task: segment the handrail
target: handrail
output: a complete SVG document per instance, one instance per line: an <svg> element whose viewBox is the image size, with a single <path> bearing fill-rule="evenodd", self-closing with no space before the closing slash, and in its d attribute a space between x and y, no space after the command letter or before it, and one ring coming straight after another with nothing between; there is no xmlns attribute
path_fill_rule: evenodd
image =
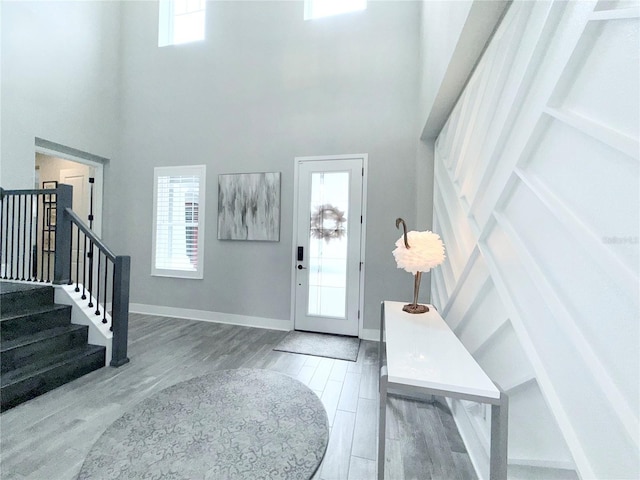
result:
<svg viewBox="0 0 640 480"><path fill-rule="evenodd" d="M43 189L39 189L21 190L7 190L0 187L0 198L6 195L34 195L43 194L43 191ZM48 191L44 192L45 194L50 192L55 193L54 189L44 189Z"/></svg>
<svg viewBox="0 0 640 480"><path fill-rule="evenodd" d="M51 283L59 285L70 285L75 283L75 292L81 292L81 300L86 300L89 308L95 307L95 316L102 317L101 324L108 325L112 333L111 366L120 366L128 362L127 353L130 277L130 257L115 254L83 221L72 209L73 186L58 184L56 189L7 190L0 188L0 263L3 279Z"/></svg>
<svg viewBox="0 0 640 480"><path fill-rule="evenodd" d="M103 252L110 260L115 261L117 256L109 249L95 233L86 226L80 218L72 209L67 207L65 211L69 216L71 221Z"/></svg>

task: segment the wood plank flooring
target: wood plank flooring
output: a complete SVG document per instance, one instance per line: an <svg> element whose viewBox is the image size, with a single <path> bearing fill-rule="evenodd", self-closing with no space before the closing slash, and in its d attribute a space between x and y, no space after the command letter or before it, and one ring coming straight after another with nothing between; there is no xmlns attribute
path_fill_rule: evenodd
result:
<svg viewBox="0 0 640 480"><path fill-rule="evenodd" d="M331 430L327 453L313 480L374 480L377 474L377 342L362 341L357 362L352 362L273 351L273 347L285 336L287 332L133 314L130 319L129 349L130 363L120 368L103 368L0 415L0 478L4 480L60 480L75 479L92 445L110 424L143 399L173 384L217 370L243 367L271 369L297 378L317 393L327 409ZM476 475L448 410L437 402L431 404L391 396L387 406L387 432L386 479L476 479Z"/></svg>

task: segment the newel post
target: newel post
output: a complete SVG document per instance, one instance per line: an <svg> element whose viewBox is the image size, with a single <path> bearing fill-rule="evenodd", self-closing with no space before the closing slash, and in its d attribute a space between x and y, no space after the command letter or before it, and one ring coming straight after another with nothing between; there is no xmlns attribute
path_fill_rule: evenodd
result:
<svg viewBox="0 0 640 480"><path fill-rule="evenodd" d="M130 256L116 256L114 263L113 288L112 329L113 336L112 345L112 353L110 365L114 367L118 367L129 362L127 355L128 329L129 303L130 275Z"/></svg>
<svg viewBox="0 0 640 480"><path fill-rule="evenodd" d="M56 193L56 210L57 216L55 230L55 250L54 275L53 284L64 285L71 283L71 248L72 236L71 221L66 211L67 208L72 208L72 203L73 187L65 184L59 184Z"/></svg>

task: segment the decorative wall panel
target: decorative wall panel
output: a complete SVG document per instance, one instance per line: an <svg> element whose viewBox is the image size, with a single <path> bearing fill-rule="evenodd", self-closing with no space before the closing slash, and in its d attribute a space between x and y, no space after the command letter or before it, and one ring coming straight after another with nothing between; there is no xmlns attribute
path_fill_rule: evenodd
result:
<svg viewBox="0 0 640 480"><path fill-rule="evenodd" d="M639 284L640 176L639 149L640 107L640 7L637 2L544 2L513 2L437 140L435 154L434 231L440 233L447 248L448 262L432 272L432 302L494 381L510 395L509 478L599 478L608 479L639 478L640 320ZM452 409L480 475L488 477L490 411L467 402L453 401Z"/></svg>

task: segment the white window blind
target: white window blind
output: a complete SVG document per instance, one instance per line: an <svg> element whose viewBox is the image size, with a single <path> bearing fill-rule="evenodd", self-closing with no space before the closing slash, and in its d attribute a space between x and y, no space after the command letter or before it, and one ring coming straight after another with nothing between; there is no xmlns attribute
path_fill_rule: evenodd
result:
<svg viewBox="0 0 640 480"><path fill-rule="evenodd" d="M152 275L181 277L186 278L203 278L203 274L204 210L206 166L171 167L158 167L154 169L154 212L152 262Z"/></svg>
<svg viewBox="0 0 640 480"><path fill-rule="evenodd" d="M204 40L205 36L206 0L160 0L159 5L159 46L163 46L174 45Z"/></svg>

